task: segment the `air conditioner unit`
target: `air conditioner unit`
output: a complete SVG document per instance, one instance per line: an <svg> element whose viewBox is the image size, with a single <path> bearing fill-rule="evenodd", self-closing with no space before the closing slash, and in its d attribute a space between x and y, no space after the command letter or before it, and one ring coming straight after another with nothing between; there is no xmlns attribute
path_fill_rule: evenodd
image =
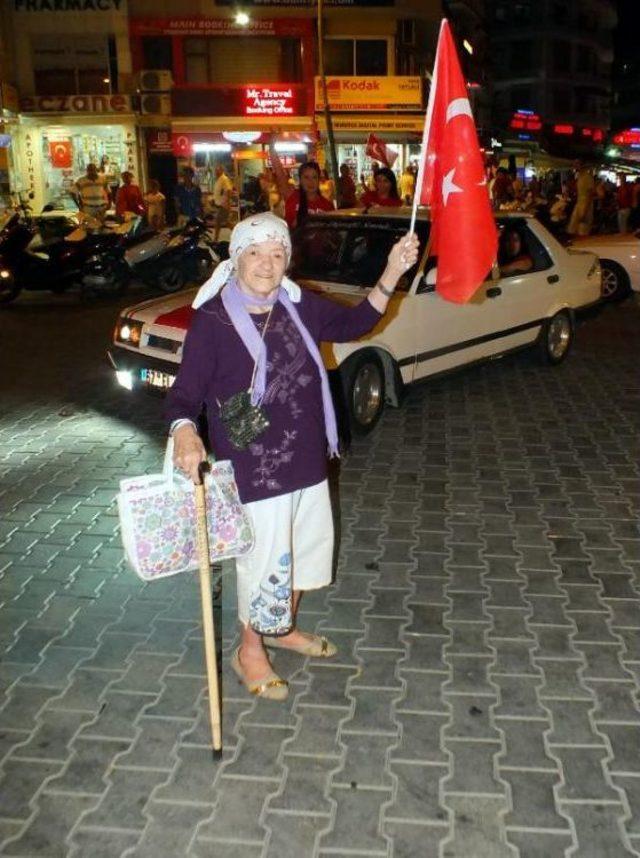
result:
<svg viewBox="0 0 640 858"><path fill-rule="evenodd" d="M167 93L143 93L140 97L140 109L142 114L170 115L172 111L171 104L171 96Z"/></svg>
<svg viewBox="0 0 640 858"><path fill-rule="evenodd" d="M173 85L172 73L168 70L141 70L138 75L138 89L143 92L147 91L154 92L165 92L170 90Z"/></svg>

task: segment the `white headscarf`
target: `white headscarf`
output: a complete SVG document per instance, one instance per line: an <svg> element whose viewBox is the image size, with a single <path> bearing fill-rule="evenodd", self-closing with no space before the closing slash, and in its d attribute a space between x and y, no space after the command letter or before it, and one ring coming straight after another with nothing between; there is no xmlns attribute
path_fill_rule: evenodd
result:
<svg viewBox="0 0 640 858"><path fill-rule="evenodd" d="M230 278L237 266L238 258L248 247L268 241L274 241L280 243L285 251L287 266L290 260L292 251L291 241L288 227L285 221L269 212L265 212L250 217L238 223L232 231L229 248L230 258L217 266L212 275L200 288L192 304L195 310L216 295ZM283 276L281 284L295 304L301 300L301 291L299 286L288 278Z"/></svg>

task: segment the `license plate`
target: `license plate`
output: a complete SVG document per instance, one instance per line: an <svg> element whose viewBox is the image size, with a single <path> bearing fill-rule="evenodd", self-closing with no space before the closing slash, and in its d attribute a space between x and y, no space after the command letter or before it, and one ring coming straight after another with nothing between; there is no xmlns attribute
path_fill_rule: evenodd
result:
<svg viewBox="0 0 640 858"><path fill-rule="evenodd" d="M175 376L164 372L152 369L140 369L140 380L145 384L152 387L162 389L167 389L171 387L175 380Z"/></svg>

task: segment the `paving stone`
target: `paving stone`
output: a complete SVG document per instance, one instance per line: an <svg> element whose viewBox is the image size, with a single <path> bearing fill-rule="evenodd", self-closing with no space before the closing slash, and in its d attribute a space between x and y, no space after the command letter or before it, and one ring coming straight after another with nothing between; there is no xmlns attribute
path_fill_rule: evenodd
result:
<svg viewBox="0 0 640 858"><path fill-rule="evenodd" d="M263 809L269 796L277 792L278 784L270 780L263 780L220 777L217 786L217 801L213 816L198 828L198 840L208 844L208 855L215 854L216 849L227 851L226 842L232 841L250 844L262 844L265 837L265 828L262 819Z"/></svg>
<svg viewBox="0 0 640 858"><path fill-rule="evenodd" d="M114 682L109 691L129 691L133 692L159 694L163 688L161 678L165 673L177 660L175 656L167 654L144 653L136 651L129 660L128 668L121 678ZM123 665L123 669L128 667Z"/></svg>
<svg viewBox="0 0 640 858"><path fill-rule="evenodd" d="M606 752L604 748L573 748L556 746L552 750L553 755L559 762L562 768L564 783L558 787L558 801L566 800L597 803L614 802L620 801L618 794L611 786L604 772L603 765L606 758Z"/></svg>
<svg viewBox="0 0 640 858"><path fill-rule="evenodd" d="M268 800L268 810L301 814L323 814L327 816L331 813L331 804L326 795L331 772L336 766L336 760L310 757L304 757L287 754L283 757L284 771L284 778L281 791Z"/></svg>
<svg viewBox="0 0 640 858"><path fill-rule="evenodd" d="M267 728L255 725L243 724L242 734L244 739L233 761L225 767L225 776L235 776L271 778L277 780L283 777L282 766L278 759L283 741L292 735L292 731L279 728Z"/></svg>
<svg viewBox="0 0 640 858"><path fill-rule="evenodd" d="M391 752L391 760L404 760L434 763L446 763L446 753L442 747L440 736L442 727L446 724L448 719L448 715L398 712L395 719L400 727L400 736L397 744Z"/></svg>
<svg viewBox="0 0 640 858"><path fill-rule="evenodd" d="M626 776L616 775L611 779L614 786L624 791L624 794L630 808L631 814L630 818L624 820L624 826L628 835L637 837L640 836L640 778L636 776Z"/></svg>
<svg viewBox="0 0 640 858"><path fill-rule="evenodd" d="M452 672L450 681L445 684L444 689L447 694L474 694L478 696L494 696L495 690L488 680L487 673L492 657L480 657L453 655L447 655L447 661L451 666Z"/></svg>
<svg viewBox="0 0 640 858"><path fill-rule="evenodd" d="M178 736L189 726L189 721L178 719L150 718L143 716L136 721L138 733L128 752L119 758L117 764L123 767L129 766L142 768L167 770L174 768L175 762L173 756Z"/></svg>
<svg viewBox="0 0 640 858"><path fill-rule="evenodd" d="M477 796L447 795L445 805L453 812L454 817L451 835L441 845L441 855L445 858L455 858L472 855L476 858L516 858L516 853L512 846L506 843L504 832L498 822L507 806L504 798L489 796Z"/></svg>
<svg viewBox="0 0 640 858"><path fill-rule="evenodd" d="M503 795L505 786L499 782L494 775L495 766L494 759L500 750L500 743L445 739L444 744L451 755L450 762L452 773L443 783L444 793L480 793L486 795Z"/></svg>
<svg viewBox="0 0 640 858"><path fill-rule="evenodd" d="M351 681L350 689L366 687L375 688L394 688L401 689L402 683L396 667L398 655L395 650L373 650L369 651L360 646L357 652L363 664Z"/></svg>
<svg viewBox="0 0 640 858"><path fill-rule="evenodd" d="M506 834L508 842L516 847L519 851L520 858L565 858L566 850L571 846L573 839L569 833L549 833L537 831L533 833L528 831L507 830Z"/></svg>
<svg viewBox="0 0 640 858"><path fill-rule="evenodd" d="M377 689L354 689L350 694L350 699L356 703L352 715L343 722L341 735L347 732L385 733L391 735L397 735L398 725L392 714L392 705L398 694L397 690Z"/></svg>
<svg viewBox="0 0 640 858"><path fill-rule="evenodd" d="M59 791L82 794L95 794L99 796L105 791L107 784L104 778L108 770L118 755L126 751L130 743L120 740L86 738L76 737L71 744L71 754L63 772L50 780L47 786L47 790L55 792Z"/></svg>
<svg viewBox="0 0 640 858"><path fill-rule="evenodd" d="M500 736L493 722L490 709L492 701L488 699L479 700L473 695L453 695L446 698L451 711L451 721L445 725L443 734L444 738L455 738L479 740L500 741Z"/></svg>
<svg viewBox="0 0 640 858"><path fill-rule="evenodd" d="M511 791L512 809L504 818L505 825L509 828L568 830L569 826L565 818L557 812L553 789L559 782L559 774L552 772L542 772L502 770L501 775L503 780L508 783Z"/></svg>
<svg viewBox="0 0 640 858"><path fill-rule="evenodd" d="M339 789L335 788L330 791L331 798L336 802L334 827L330 832L321 836L319 842L319 855L334 854L346 849L370 855L387 855L387 845L385 839L379 832L379 818L382 805L388 801L390 793L385 791L365 789Z"/></svg>
<svg viewBox="0 0 640 858"><path fill-rule="evenodd" d="M578 700L587 700L591 698L589 690L583 685L579 676L582 667L581 662L552 660L540 660L539 664L544 676L544 682L539 692L540 699L544 700L548 698L564 698Z"/></svg>
<svg viewBox="0 0 640 858"><path fill-rule="evenodd" d="M400 677L404 682L404 692L398 699L396 705L396 712L407 710L412 711L423 711L448 713L448 706L442 693L442 686L448 679L448 674L407 670L401 668L399 672Z"/></svg>
<svg viewBox="0 0 640 858"><path fill-rule="evenodd" d="M338 742L338 733L340 722L345 719L345 710L326 707L314 707L299 705L298 711L301 716L300 726L294 737L286 743L286 753L312 755L320 757L325 756L339 757L341 753L341 748Z"/></svg>
<svg viewBox="0 0 640 858"><path fill-rule="evenodd" d="M83 858L88 854L95 858L111 858L115 855L125 854L126 850L134 847L140 839L140 831L129 832L113 830L102 830L95 828L86 828L79 826L73 830L68 839L71 845L67 854L68 858Z"/></svg>
<svg viewBox="0 0 640 858"><path fill-rule="evenodd" d="M38 718L38 724L26 743L15 749L14 756L23 759L34 758L39 760L56 761L65 761L70 755L69 745L83 725L91 719L91 714L85 713L65 712L45 709Z"/></svg>
<svg viewBox="0 0 640 858"><path fill-rule="evenodd" d="M593 708L593 701L563 700L547 699L543 702L551 715L552 727L547 737L549 745L602 745L604 741L593 726L590 717L590 713ZM605 728L598 728L600 734Z"/></svg>
<svg viewBox="0 0 640 858"><path fill-rule="evenodd" d="M107 779L108 786L99 801L93 800L93 809L83 817L82 825L109 828L122 828L142 831L147 823L144 810L152 790L166 779L166 772L149 770L145 771L113 767Z"/></svg>
<svg viewBox="0 0 640 858"><path fill-rule="evenodd" d="M297 856L313 854L315 841L319 833L329 824L327 818L322 816L291 816L284 813L266 813L264 817L266 827L269 831L266 852L257 854L264 854L265 858L297 858ZM241 858L246 855L254 853L242 853Z"/></svg>
<svg viewBox="0 0 640 858"><path fill-rule="evenodd" d="M97 798L86 796L54 795L45 793L39 798L37 811L24 832L7 847L10 855L22 856L45 855L49 858L64 858L67 854L66 838L72 828L81 815L96 803Z"/></svg>
<svg viewBox="0 0 640 858"><path fill-rule="evenodd" d="M496 719L496 726L500 728L504 736L505 746L505 752L498 758L498 765L501 771L506 768L531 769L547 769L557 771L557 764L548 754L545 745L545 734L549 729L549 721L542 720Z"/></svg>
<svg viewBox="0 0 640 858"><path fill-rule="evenodd" d="M58 693L57 689L37 686L30 686L17 683L12 689L5 704L0 712L0 730L5 728L18 730L33 727L36 722L36 717L40 711L54 695Z"/></svg>
<svg viewBox="0 0 640 858"><path fill-rule="evenodd" d="M628 844L623 841L619 821L623 814L622 808L618 806L596 805L563 805L562 809L570 816L575 827L578 845L571 849L568 854L582 858L601 858L606 855L614 855L618 858L636 853Z"/></svg>
<svg viewBox="0 0 640 858"><path fill-rule="evenodd" d="M536 648L532 654L537 666L540 660L550 659L554 660L563 659L581 661L581 656L579 651L574 645L573 637L576 633L571 627L543 626L536 628Z"/></svg>
<svg viewBox="0 0 640 858"><path fill-rule="evenodd" d="M613 753L613 759L607 762L608 771L617 774L633 774L640 777L640 759L638 752L640 737L640 724L599 724L597 726L600 734L604 735L609 740Z"/></svg>
<svg viewBox="0 0 640 858"><path fill-rule="evenodd" d="M446 765L426 765L415 762L395 761L390 764L390 770L397 780L397 784L394 801L385 808L384 816L387 827L390 822L410 821L420 823L445 824L449 815L440 800L440 783L449 770Z"/></svg>
<svg viewBox="0 0 640 858"><path fill-rule="evenodd" d="M594 723L622 722L640 724L640 711L637 700L637 686L635 682L617 682L585 680L585 684L593 694L596 702L592 715Z"/></svg>
<svg viewBox="0 0 640 858"><path fill-rule="evenodd" d="M610 626L609 616L603 613L599 614L595 613L573 613L572 619L576 626L577 632L573 639L573 643L618 643L620 639L616 636L625 630L615 630L615 635Z"/></svg>
<svg viewBox="0 0 640 858"><path fill-rule="evenodd" d="M146 806L145 813L151 820L135 849L128 853L132 858L153 858L161 854L176 855L185 855L191 843L198 823L211 814L212 806L177 805L169 802L160 802L151 800Z"/></svg>
<svg viewBox="0 0 640 858"><path fill-rule="evenodd" d="M31 814L33 810L31 803L35 795L47 779L59 772L63 766L59 761L27 760L9 759L4 763L0 780L1 816L10 818L26 820Z"/></svg>
<svg viewBox="0 0 640 858"><path fill-rule="evenodd" d="M446 626L450 629L451 636L447 648L447 655L484 655L492 657L493 649L489 643L487 636L490 629L488 623L456 622L445 621Z"/></svg>
<svg viewBox="0 0 640 858"><path fill-rule="evenodd" d="M422 670L449 672L449 667L444 658L444 649L448 642L448 638L444 635L417 637L405 633L403 640L407 643L408 651L402 663L403 668Z"/></svg>
<svg viewBox="0 0 640 858"><path fill-rule="evenodd" d="M320 705L339 706L349 709L351 705L350 696L346 689L355 673L353 669L334 665L327 665L322 662L307 666L306 671L311 676L311 686L302 696L300 701L307 705Z"/></svg>

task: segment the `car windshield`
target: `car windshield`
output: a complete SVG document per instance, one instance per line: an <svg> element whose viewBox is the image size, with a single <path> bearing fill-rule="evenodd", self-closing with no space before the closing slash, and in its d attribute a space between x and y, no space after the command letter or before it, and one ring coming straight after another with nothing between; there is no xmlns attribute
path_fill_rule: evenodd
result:
<svg viewBox="0 0 640 858"><path fill-rule="evenodd" d="M400 219L376 220L338 218L311 219L293 235L293 248L291 275L294 279L306 279L345 284L367 288L375 284L384 270L389 252L393 244L408 231L408 222ZM429 227L428 222L420 221L416 226L422 253L426 244ZM409 288L414 278L417 268L416 263L402 279L399 288Z"/></svg>

